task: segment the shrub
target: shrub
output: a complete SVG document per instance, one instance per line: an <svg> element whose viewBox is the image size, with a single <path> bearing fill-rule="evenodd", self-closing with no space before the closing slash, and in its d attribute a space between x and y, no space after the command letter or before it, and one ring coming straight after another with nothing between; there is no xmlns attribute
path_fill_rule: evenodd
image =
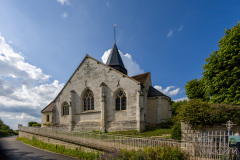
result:
<svg viewBox="0 0 240 160"><path fill-rule="evenodd" d="M177 140L181 140L181 134L182 136L181 128L181 124L179 123L175 123L173 127L171 129L171 138Z"/></svg>
<svg viewBox="0 0 240 160"><path fill-rule="evenodd" d="M229 120L230 120L234 123L240 124L240 118L239 120L240 114L240 107L239 105L221 104L212 104L208 102L205 102L200 99L193 99L188 102L188 103L184 104L177 110L178 114L174 119L175 123L180 121L181 120L191 125L193 129L199 129L204 127L208 125L211 125L221 123L219 124L225 123Z"/></svg>
<svg viewBox="0 0 240 160"><path fill-rule="evenodd" d="M38 123L36 124L31 125L34 127L41 127L41 124Z"/></svg>
<svg viewBox="0 0 240 160"><path fill-rule="evenodd" d="M52 123L45 123L42 125L48 126L52 126Z"/></svg>
<svg viewBox="0 0 240 160"><path fill-rule="evenodd" d="M200 99L194 99L192 100L191 100L187 103L182 105L179 109L178 111L178 115L174 118L179 122L181 121L179 120L184 120L186 123L191 124L194 129L199 128L201 128L212 122L211 112L210 105L208 102L205 102Z"/></svg>
<svg viewBox="0 0 240 160"><path fill-rule="evenodd" d="M152 148L146 148L142 150L121 150L113 149L110 153L106 153L102 155L101 159L104 160L156 160L154 159L163 160L184 160L188 159L188 155L184 152L180 150L182 149L166 146L162 146L164 147Z"/></svg>
<svg viewBox="0 0 240 160"><path fill-rule="evenodd" d="M33 121L29 121L31 122L28 122L28 126L41 126L41 124Z"/></svg>

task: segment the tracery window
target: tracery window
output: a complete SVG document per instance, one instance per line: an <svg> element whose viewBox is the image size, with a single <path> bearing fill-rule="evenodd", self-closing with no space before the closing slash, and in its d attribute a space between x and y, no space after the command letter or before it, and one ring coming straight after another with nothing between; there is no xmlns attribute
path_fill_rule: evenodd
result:
<svg viewBox="0 0 240 160"><path fill-rule="evenodd" d="M84 96L84 111L93 110L94 110L94 95L92 91L88 89L85 93Z"/></svg>
<svg viewBox="0 0 240 160"><path fill-rule="evenodd" d="M126 110L126 104L127 98L125 92L124 93L121 89L116 95L116 110Z"/></svg>
<svg viewBox="0 0 240 160"><path fill-rule="evenodd" d="M63 102L62 107L62 112L63 114L61 115L69 115L69 106L67 102Z"/></svg>

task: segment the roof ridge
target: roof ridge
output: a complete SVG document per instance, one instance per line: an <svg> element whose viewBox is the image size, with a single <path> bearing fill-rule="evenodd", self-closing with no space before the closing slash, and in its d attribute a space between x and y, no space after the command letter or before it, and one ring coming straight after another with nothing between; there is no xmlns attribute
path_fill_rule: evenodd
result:
<svg viewBox="0 0 240 160"><path fill-rule="evenodd" d="M144 73L132 76L133 77L142 75L146 74L150 74L152 72L146 72Z"/></svg>

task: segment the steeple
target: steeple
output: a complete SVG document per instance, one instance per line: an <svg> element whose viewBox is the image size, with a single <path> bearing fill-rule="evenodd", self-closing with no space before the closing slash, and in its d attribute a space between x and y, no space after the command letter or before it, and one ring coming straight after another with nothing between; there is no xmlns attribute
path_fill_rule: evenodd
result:
<svg viewBox="0 0 240 160"><path fill-rule="evenodd" d="M114 45L110 54L106 63L106 64L115 69L127 75L127 71L124 65L120 55L117 47L116 44L115 30L116 24L114 26Z"/></svg>
<svg viewBox="0 0 240 160"><path fill-rule="evenodd" d="M120 55L118 49L116 45L116 42L114 42L114 45L110 54L106 63L106 64L115 69L127 75L127 71L124 65Z"/></svg>

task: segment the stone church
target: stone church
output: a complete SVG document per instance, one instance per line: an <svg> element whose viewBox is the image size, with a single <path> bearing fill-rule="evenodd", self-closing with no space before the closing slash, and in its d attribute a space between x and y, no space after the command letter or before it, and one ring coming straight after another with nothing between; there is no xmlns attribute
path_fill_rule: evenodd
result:
<svg viewBox="0 0 240 160"><path fill-rule="evenodd" d="M99 61L88 55L86 56L67 82L63 88L53 101L41 111L42 115L42 127L48 127L57 128L65 130L78 131L85 131L98 130L105 132L128 130L134 130L143 131L148 126L156 125L171 118L171 99L167 96L152 87L150 72L145 73L131 77L128 76L127 71L121 58L119 52L115 43L106 64Z"/></svg>

